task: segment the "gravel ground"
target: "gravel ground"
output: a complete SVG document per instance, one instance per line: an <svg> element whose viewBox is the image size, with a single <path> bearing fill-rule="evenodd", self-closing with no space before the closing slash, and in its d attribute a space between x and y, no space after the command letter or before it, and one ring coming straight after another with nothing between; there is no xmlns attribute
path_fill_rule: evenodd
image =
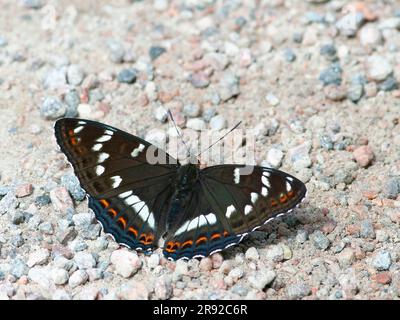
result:
<svg viewBox="0 0 400 320"><path fill-rule="evenodd" d="M0 4L0 205L0 299L398 299L400 295L400 91L400 7L398 1L278 0L182 0L126 1L3 0ZM168 130L164 108L170 108L185 136L194 136L203 128L223 129L243 120L242 128L256 128L256 161L292 173L307 184L308 197L294 213L270 224L254 233L239 245L202 260L171 262L165 260L159 250L148 256L124 249L102 233L86 203L84 193L55 143L52 128L55 119L67 115L102 121L160 144L174 133Z"/></svg>

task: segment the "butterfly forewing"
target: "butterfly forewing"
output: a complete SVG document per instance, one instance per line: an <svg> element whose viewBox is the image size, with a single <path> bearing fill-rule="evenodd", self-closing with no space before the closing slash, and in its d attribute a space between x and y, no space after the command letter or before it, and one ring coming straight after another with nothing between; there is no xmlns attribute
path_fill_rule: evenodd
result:
<svg viewBox="0 0 400 320"><path fill-rule="evenodd" d="M159 204L168 202L171 195L170 185L174 178L178 165L176 160L161 150L156 148L149 143L139 138L117 129L94 121L64 118L57 121L55 125L55 133L59 146L66 155L82 185L89 195L89 206L95 213L97 218L102 224L106 232L111 233L117 241L137 249L151 249L157 241L157 224L164 208ZM166 161L162 164L150 164L147 158L149 148L159 157L163 156Z"/></svg>

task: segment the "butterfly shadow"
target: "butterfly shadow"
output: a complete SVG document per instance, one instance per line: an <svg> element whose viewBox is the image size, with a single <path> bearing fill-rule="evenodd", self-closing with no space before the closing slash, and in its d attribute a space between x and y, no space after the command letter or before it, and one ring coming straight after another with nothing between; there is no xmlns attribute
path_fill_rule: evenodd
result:
<svg viewBox="0 0 400 320"><path fill-rule="evenodd" d="M324 209L309 206L306 208L299 208L287 215L277 218L255 231L250 233L239 245L231 247L223 251L222 254L225 259L234 259L236 255L241 253L244 254L251 246L261 250L267 249L268 246L273 245L277 245L281 243L293 243L299 231L303 230L310 234L317 230L320 230L323 225L329 221L333 221L328 217L326 215Z"/></svg>

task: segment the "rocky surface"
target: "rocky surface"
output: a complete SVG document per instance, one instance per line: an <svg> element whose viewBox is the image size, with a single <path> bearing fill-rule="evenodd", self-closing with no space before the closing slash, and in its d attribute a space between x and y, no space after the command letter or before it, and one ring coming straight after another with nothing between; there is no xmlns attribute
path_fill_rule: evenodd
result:
<svg viewBox="0 0 400 320"><path fill-rule="evenodd" d="M400 93L400 7L397 1L305 1L285 0L263 1L164 0L134 1L122 0L106 1L21 1L3 0L0 5L0 217L0 299L398 299L400 295ZM101 121L161 144L177 135L167 120L166 109L170 109L183 136L193 143L199 136L199 130L210 129L215 131L232 127L241 119L243 129L254 129L256 162L289 172L305 182L309 191L306 201L291 214L276 220L248 236L241 244L202 260L171 262L165 260L160 249L149 255L127 250L105 235L88 209L84 193L56 145L53 135L54 120L64 116L77 116ZM241 153L243 144L231 143L232 152Z"/></svg>

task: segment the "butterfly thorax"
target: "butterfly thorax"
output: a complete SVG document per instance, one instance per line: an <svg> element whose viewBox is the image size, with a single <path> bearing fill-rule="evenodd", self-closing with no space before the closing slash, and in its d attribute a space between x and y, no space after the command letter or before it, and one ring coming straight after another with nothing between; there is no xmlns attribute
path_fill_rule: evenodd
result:
<svg viewBox="0 0 400 320"><path fill-rule="evenodd" d="M191 203L192 193L194 189L194 186L198 180L199 174L199 169L197 165L188 163L179 167L176 180L175 180L173 197L172 197L167 218L167 230L172 223L176 223L176 221L181 215L185 208Z"/></svg>

